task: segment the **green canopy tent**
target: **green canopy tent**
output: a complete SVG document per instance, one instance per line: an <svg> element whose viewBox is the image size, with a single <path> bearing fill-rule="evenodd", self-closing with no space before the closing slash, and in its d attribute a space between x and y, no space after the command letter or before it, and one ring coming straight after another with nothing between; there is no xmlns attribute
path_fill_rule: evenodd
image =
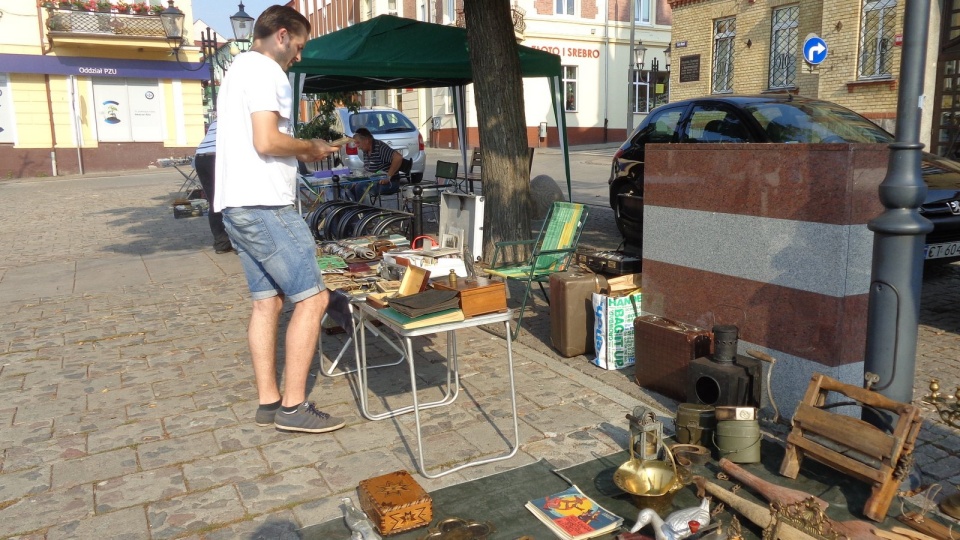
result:
<svg viewBox="0 0 960 540"><path fill-rule="evenodd" d="M467 163L464 86L473 81L465 29L423 22L387 15L382 15L364 22L308 41L301 55L301 60L290 68L297 106L300 93L335 92L405 88L453 87L455 96L454 106L462 159L465 167ZM562 106L561 66L559 56L524 46L518 46L523 78L545 77L549 79L552 101L564 159L568 196L572 201L572 193L564 111Z"/></svg>

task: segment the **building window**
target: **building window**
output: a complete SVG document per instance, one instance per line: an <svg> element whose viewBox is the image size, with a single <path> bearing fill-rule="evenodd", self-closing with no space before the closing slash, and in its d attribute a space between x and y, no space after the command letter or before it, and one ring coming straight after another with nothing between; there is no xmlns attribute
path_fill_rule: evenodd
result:
<svg viewBox="0 0 960 540"><path fill-rule="evenodd" d="M567 15L575 15L575 0L556 0L556 14Z"/></svg>
<svg viewBox="0 0 960 540"><path fill-rule="evenodd" d="M635 4L636 8L635 19L637 23L644 24L651 24L651 4L650 0L636 0Z"/></svg>
<svg viewBox="0 0 960 540"><path fill-rule="evenodd" d="M397 9L397 0L388 0L387 5L387 15L398 16Z"/></svg>
<svg viewBox="0 0 960 540"><path fill-rule="evenodd" d="M445 23L448 24L453 24L456 20L456 0L447 0Z"/></svg>
<svg viewBox="0 0 960 540"><path fill-rule="evenodd" d="M634 90L634 113L648 113L653 109L668 102L669 75L669 71L661 71L643 70L645 71L634 71L634 82L633 86Z"/></svg>
<svg viewBox="0 0 960 540"><path fill-rule="evenodd" d="M713 93L727 93L732 92L734 51L735 29L736 31L735 18L726 18L715 21L713 72L712 76L713 80Z"/></svg>
<svg viewBox="0 0 960 540"><path fill-rule="evenodd" d="M864 78L889 77L892 72L892 54L891 49L894 33L896 1L892 0L872 0L864 3L862 15L861 34L861 41L859 55L859 77Z"/></svg>
<svg viewBox="0 0 960 540"><path fill-rule="evenodd" d="M455 95L452 87L447 87L446 89L445 110L445 114L449 115L454 114L454 105Z"/></svg>
<svg viewBox="0 0 960 540"><path fill-rule="evenodd" d="M575 112L577 108L577 66L563 66L563 76L564 110L570 112Z"/></svg>
<svg viewBox="0 0 960 540"><path fill-rule="evenodd" d="M795 84L798 43L798 26L799 6L789 6L782 8L774 9L772 19L772 38L769 69L769 88L776 88L793 87Z"/></svg>

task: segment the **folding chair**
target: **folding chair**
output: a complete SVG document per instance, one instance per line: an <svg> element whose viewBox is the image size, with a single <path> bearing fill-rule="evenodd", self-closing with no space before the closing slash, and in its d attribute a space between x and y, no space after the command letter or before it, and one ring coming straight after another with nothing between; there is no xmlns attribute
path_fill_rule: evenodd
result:
<svg viewBox="0 0 960 540"><path fill-rule="evenodd" d="M370 196L370 201L372 205L378 206L382 206L383 196L395 196L398 211L401 206L401 197L402 187L409 182L411 174L412 164L412 160L408 158L404 158L399 169L397 174L400 178L396 191L389 191Z"/></svg>
<svg viewBox="0 0 960 540"><path fill-rule="evenodd" d="M532 284L537 283L545 300L549 303L549 299L543 286L543 282L548 282L551 274L565 271L574 258L579 239L590 209L583 204L560 202L554 202L546 217L543 227L535 240L497 242L491 268L487 269L487 273L507 279L514 279L525 283L524 294L513 339L516 339L519 334L525 309L531 292ZM532 252L528 258L522 259L520 250L525 246L532 246Z"/></svg>

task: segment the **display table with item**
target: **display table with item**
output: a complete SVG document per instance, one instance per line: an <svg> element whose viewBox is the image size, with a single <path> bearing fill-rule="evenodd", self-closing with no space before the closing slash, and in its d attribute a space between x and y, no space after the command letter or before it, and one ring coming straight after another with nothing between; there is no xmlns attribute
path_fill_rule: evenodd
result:
<svg viewBox="0 0 960 540"><path fill-rule="evenodd" d="M355 326L359 331L359 347L354 348L357 358L361 412L367 419L380 420L414 412L418 454L414 460L420 472L427 478L436 478L465 468L508 459L515 455L519 447L519 434L513 366L512 345L509 325L512 318L512 310L468 318L459 321L443 323L417 328L407 328L381 310L365 303L355 305L355 316L359 318ZM434 474L428 473L424 455L421 415L422 410L448 405L455 401L459 392L459 370L457 352L457 331L488 324L503 324L506 333L507 365L509 378L513 433L513 440L507 452L493 457L474 460ZM413 404L377 413L371 412L368 402L368 368L365 330L369 321L378 321L382 325L380 329L392 331L400 341L407 363ZM422 335L447 333L447 362L446 383L443 398L421 404L417 393L418 388L412 339Z"/></svg>

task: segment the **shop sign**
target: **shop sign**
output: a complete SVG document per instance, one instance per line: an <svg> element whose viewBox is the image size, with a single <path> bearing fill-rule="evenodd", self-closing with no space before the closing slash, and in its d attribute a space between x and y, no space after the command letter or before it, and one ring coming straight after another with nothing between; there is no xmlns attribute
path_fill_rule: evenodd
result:
<svg viewBox="0 0 960 540"><path fill-rule="evenodd" d="M700 70L700 55L690 55L680 57L680 69L679 82L691 82L699 80Z"/></svg>
<svg viewBox="0 0 960 540"><path fill-rule="evenodd" d="M597 59L600 57L600 53L599 49L570 47L562 47L546 45L531 45L531 48L551 53L559 56L573 58L582 58Z"/></svg>

